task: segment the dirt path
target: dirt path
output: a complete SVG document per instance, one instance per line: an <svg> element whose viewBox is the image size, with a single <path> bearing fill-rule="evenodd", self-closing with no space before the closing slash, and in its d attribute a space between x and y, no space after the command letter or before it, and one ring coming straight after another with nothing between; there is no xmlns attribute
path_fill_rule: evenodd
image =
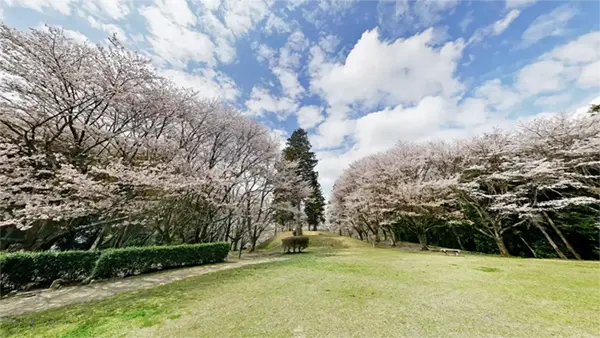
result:
<svg viewBox="0 0 600 338"><path fill-rule="evenodd" d="M14 296L0 300L0 317L12 316L26 313L33 312L94 300L98 300L121 293L142 289L146 289L188 278L198 276L217 271L232 269L243 266L284 260L288 258L265 258L235 261L160 272L127 278L96 283L90 285L65 287L57 290L49 289L44 289L20 293Z"/></svg>

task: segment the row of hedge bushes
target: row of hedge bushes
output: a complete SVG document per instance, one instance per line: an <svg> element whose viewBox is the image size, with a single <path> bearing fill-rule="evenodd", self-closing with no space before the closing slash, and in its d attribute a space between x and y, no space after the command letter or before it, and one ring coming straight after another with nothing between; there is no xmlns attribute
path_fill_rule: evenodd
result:
<svg viewBox="0 0 600 338"><path fill-rule="evenodd" d="M21 252L9 253L0 255L0 291L4 292L21 289L32 282L37 286L48 286L55 280L60 279L64 283L80 282L87 278L102 278L121 277L145 273L152 271L177 267L190 266L219 262L224 260L229 250L229 243L208 243L201 244L169 246L135 247L97 251L65 251Z"/></svg>

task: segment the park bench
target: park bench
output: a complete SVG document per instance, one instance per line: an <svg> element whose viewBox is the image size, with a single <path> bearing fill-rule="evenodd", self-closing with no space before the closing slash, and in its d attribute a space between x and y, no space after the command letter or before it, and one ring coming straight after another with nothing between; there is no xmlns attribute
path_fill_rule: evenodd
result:
<svg viewBox="0 0 600 338"><path fill-rule="evenodd" d="M440 249L440 251L444 253L446 255L450 254L448 253L453 253L455 256L459 256L461 251L462 250L456 249Z"/></svg>

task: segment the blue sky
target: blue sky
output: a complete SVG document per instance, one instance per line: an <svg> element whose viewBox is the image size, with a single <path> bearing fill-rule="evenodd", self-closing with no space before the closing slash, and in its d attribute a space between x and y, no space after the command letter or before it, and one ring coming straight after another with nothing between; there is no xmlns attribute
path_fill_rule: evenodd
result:
<svg viewBox="0 0 600 338"><path fill-rule="evenodd" d="M62 26L68 35L78 40L104 44L108 35L115 33L128 46L151 58L158 72L182 85L196 89L203 98L219 97L252 118L263 121L281 141L297 126L307 129L320 162L318 168L326 195L336 178L349 163L365 155L387 149L399 141L417 141L466 137L498 127L511 129L520 120L583 107L593 101L600 101L600 3L596 1L540 1L530 0L458 2L453 0L387 1L306 1L154 0L0 0L0 17L4 23L19 29L48 25Z"/></svg>

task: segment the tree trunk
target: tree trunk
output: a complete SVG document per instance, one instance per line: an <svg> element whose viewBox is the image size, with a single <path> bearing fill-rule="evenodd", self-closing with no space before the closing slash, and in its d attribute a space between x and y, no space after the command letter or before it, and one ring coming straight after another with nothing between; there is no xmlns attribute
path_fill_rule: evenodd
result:
<svg viewBox="0 0 600 338"><path fill-rule="evenodd" d="M102 228L99 232L94 242L90 248L89 251L97 250L101 243L104 236L105 231L108 230L109 225L107 224L102 227Z"/></svg>
<svg viewBox="0 0 600 338"><path fill-rule="evenodd" d="M429 250L427 243L427 238L426 233L420 231L418 232L417 233L417 237L421 246L421 250L425 251Z"/></svg>
<svg viewBox="0 0 600 338"><path fill-rule="evenodd" d="M527 247L531 252L532 253L534 258L537 258L536 252L531 247L520 234L519 237L521 240Z"/></svg>
<svg viewBox="0 0 600 338"><path fill-rule="evenodd" d="M567 259L567 258L562 252L552 239L548 234L543 227L536 222L533 223L536 225L536 226L543 234L547 240L548 242L559 256L559 257L563 259Z"/></svg>
<svg viewBox="0 0 600 338"><path fill-rule="evenodd" d="M301 236L302 234L302 220L301 213L302 215L301 203L302 205L301 201L298 201L297 219L295 220L297 221L296 226L296 236Z"/></svg>
<svg viewBox="0 0 600 338"><path fill-rule="evenodd" d="M454 227L452 225L451 227L452 231L455 236L461 250L465 250L464 246L461 240Z"/></svg>
<svg viewBox="0 0 600 338"><path fill-rule="evenodd" d="M391 245L392 246L396 246L396 238L395 234L393 230L389 230L388 233Z"/></svg>
<svg viewBox="0 0 600 338"><path fill-rule="evenodd" d="M314 224L313 227L313 231L317 231L317 224Z"/></svg>
<svg viewBox="0 0 600 338"><path fill-rule="evenodd" d="M251 242L251 246L249 250L250 254L251 253L255 252L257 242L258 238L259 237L255 237L253 238L252 238Z"/></svg>
<svg viewBox="0 0 600 338"><path fill-rule="evenodd" d="M546 212L543 212L544 215L548 221L548 222L554 230L559 236L570 252L574 255L577 260L582 260L581 256L579 255L571 245L563 234Z"/></svg>
<svg viewBox="0 0 600 338"><path fill-rule="evenodd" d="M510 254L504 243L502 236L497 232L495 232L494 235L495 236L494 239L496 243L501 255L504 256L510 256Z"/></svg>

